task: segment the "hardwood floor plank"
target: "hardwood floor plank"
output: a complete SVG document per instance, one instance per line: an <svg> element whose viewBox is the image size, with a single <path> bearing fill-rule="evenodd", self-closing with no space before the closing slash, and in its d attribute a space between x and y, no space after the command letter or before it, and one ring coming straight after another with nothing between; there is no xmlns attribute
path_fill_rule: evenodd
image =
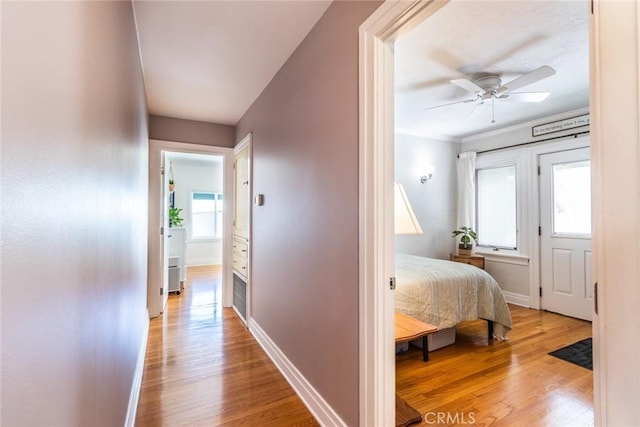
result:
<svg viewBox="0 0 640 427"><path fill-rule="evenodd" d="M457 327L456 341L453 345L431 352L429 362L423 363L421 350L413 347L396 357L396 380L397 394L420 413L430 418L420 425L535 426L593 426L593 376L591 371L553 357L546 353L591 336L591 323L550 313L511 306L514 327L507 341L487 345L485 321L465 322ZM167 310L162 316L151 321L142 387L136 421L137 426L317 426L316 421L232 310L221 308L220 269L208 267L189 268L187 285L181 296L170 295Z"/></svg>
<svg viewBox="0 0 640 427"><path fill-rule="evenodd" d="M429 362L423 364L419 348L412 348L396 357L396 390L399 396L429 419L421 425L535 426L593 426L593 372L546 354L549 352L591 336L591 323L551 313L510 305L514 326L508 340L487 345L486 336L486 321L463 322L456 330L456 341L453 345L431 352Z"/></svg>
<svg viewBox="0 0 640 427"><path fill-rule="evenodd" d="M278 426L289 425L314 426L318 424L299 398L232 310L221 306L221 273L218 267L190 267L188 273L188 281L181 295L170 294L166 311L162 316L151 320L143 380L136 418L136 426L194 426L243 425Z"/></svg>

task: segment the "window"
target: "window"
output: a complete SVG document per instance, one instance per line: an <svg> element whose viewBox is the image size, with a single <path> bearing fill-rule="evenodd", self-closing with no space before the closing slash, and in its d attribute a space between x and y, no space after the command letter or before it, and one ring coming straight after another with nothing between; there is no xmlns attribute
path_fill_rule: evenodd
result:
<svg viewBox="0 0 640 427"><path fill-rule="evenodd" d="M222 237L223 198L222 193L208 192L193 192L191 199L191 239L213 239Z"/></svg>
<svg viewBox="0 0 640 427"><path fill-rule="evenodd" d="M516 171L516 165L478 169L476 173L477 195L477 223L478 245L509 249L517 249L517 224Z"/></svg>

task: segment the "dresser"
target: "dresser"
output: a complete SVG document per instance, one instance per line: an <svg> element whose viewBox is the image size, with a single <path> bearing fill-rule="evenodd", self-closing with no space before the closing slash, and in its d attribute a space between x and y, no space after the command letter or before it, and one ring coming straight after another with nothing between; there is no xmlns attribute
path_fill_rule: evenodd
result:
<svg viewBox="0 0 640 427"><path fill-rule="evenodd" d="M479 268L484 269L485 264L485 260L484 256L478 255L460 255L451 253L450 256L451 261L463 263L473 265Z"/></svg>

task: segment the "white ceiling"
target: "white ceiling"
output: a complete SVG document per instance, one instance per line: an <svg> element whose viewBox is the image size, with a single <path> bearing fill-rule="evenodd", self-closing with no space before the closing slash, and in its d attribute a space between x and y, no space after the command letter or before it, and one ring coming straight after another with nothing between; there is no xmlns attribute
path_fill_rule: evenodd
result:
<svg viewBox="0 0 640 427"><path fill-rule="evenodd" d="M454 0L400 40L395 45L396 69L396 128L398 132L455 140L474 134L588 106L588 0L512 1ZM331 1L298 0L226 1L179 1L135 0L134 4L150 114L235 125L328 7ZM478 71L500 73L504 83L544 65L549 65L557 71L555 75L517 91L548 91L552 94L542 103L495 102L495 123L491 124L491 108L486 107L472 119L468 118L474 104L463 104L427 111L426 107L472 98L471 94L449 82Z"/></svg>
<svg viewBox="0 0 640 427"><path fill-rule="evenodd" d="M588 1L482 1L454 0L400 40L395 45L396 75L396 131L407 134L457 140L466 136L588 106L589 92ZM550 65L557 74L522 88L518 92L551 92L550 96L540 104L508 101L495 102L495 123L491 123L491 108L487 105L474 119L468 118L474 104L459 104L443 108L428 110L424 108L451 102L473 98L472 94L450 83L450 79L465 78L465 73L488 72L501 74L504 83L544 65Z"/></svg>
<svg viewBox="0 0 640 427"><path fill-rule="evenodd" d="M298 0L292 1L161 1L139 0L133 2L138 30L148 104L151 114L180 118L235 125L328 7L331 1Z"/></svg>

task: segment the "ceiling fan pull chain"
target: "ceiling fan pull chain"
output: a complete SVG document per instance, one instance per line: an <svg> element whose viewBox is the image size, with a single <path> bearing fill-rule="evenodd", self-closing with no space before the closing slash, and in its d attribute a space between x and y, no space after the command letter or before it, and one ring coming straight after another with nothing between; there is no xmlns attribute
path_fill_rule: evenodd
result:
<svg viewBox="0 0 640 427"><path fill-rule="evenodd" d="M492 97L492 119L491 123L495 123L495 99L496 98Z"/></svg>

